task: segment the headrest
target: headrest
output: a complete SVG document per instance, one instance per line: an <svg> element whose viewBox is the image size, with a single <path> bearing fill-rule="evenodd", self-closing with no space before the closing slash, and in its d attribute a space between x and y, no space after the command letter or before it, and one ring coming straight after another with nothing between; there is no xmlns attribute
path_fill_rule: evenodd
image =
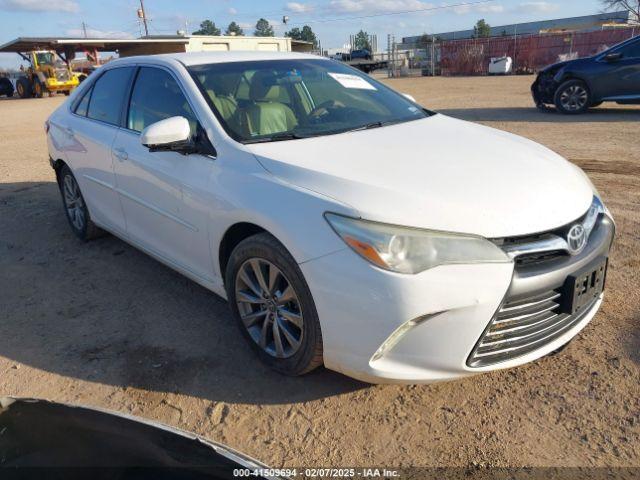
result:
<svg viewBox="0 0 640 480"><path fill-rule="evenodd" d="M205 86L207 90L212 90L216 96L232 95L238 82L238 75L234 74L213 74L208 76L203 75L199 78L204 86Z"/></svg>
<svg viewBox="0 0 640 480"><path fill-rule="evenodd" d="M280 87L277 83L277 78L273 73L266 71L258 71L252 76L249 94L251 101L272 101L280 99Z"/></svg>

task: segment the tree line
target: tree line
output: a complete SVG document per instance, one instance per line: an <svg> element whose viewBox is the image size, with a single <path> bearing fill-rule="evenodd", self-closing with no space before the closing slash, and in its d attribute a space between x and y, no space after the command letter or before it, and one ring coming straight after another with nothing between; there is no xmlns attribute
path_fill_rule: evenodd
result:
<svg viewBox="0 0 640 480"><path fill-rule="evenodd" d="M295 27L285 33L285 36L296 40L300 40L310 42L317 48L318 42L317 38L310 26L306 25L301 28ZM218 36L222 35L222 30L216 26L214 21L208 19L201 22L199 29L191 33L195 35L205 35ZM271 37L275 36L274 30L271 24L265 18L260 18L256 23L253 35L261 37ZM245 32L236 21L232 21L227 27L224 34L234 36L244 36Z"/></svg>

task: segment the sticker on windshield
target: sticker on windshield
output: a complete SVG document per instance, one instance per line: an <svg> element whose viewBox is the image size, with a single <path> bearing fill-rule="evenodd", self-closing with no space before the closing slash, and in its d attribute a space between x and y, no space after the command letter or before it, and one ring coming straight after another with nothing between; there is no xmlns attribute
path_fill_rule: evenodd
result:
<svg viewBox="0 0 640 480"><path fill-rule="evenodd" d="M328 73L328 75L341 84L343 87L353 89L378 90L374 86L361 77L356 75L336 73Z"/></svg>

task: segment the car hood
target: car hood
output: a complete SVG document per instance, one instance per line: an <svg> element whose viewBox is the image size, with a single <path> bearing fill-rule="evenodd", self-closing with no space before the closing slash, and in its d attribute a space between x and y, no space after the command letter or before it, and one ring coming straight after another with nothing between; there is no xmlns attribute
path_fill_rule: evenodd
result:
<svg viewBox="0 0 640 480"><path fill-rule="evenodd" d="M358 211L361 217L370 220L413 227L472 234L492 238L530 234L557 228L577 219L587 211L592 201L593 187L583 172L545 147L515 135L437 114L428 118L380 128L307 139L247 145L265 169L284 181L330 197Z"/></svg>
<svg viewBox="0 0 640 480"><path fill-rule="evenodd" d="M560 69L568 66L573 67L592 62L592 57L583 57L577 59L567 60L555 63L547 66L543 68L538 72L542 73L553 72L560 70Z"/></svg>

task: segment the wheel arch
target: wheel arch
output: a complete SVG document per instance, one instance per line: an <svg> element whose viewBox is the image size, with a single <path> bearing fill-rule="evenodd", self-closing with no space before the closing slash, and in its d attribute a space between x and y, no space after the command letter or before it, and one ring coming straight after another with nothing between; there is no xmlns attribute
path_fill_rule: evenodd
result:
<svg viewBox="0 0 640 480"><path fill-rule="evenodd" d="M218 264L221 276L224 282L226 268L233 249L241 242L247 238L260 233L268 233L273 236L273 234L263 227L251 222L238 222L228 227L222 237L218 247Z"/></svg>
<svg viewBox="0 0 640 480"><path fill-rule="evenodd" d="M589 94L592 95L593 93L593 89L591 83L584 77L577 73L573 71L565 71L557 82L556 92L565 82L575 80L579 81L585 84L585 85L589 91Z"/></svg>
<svg viewBox="0 0 640 480"><path fill-rule="evenodd" d="M51 165L54 170L56 177L56 181L58 185L60 185L61 177L60 179L61 172L63 167L66 166L70 168L66 162L62 159L51 159L50 161Z"/></svg>

